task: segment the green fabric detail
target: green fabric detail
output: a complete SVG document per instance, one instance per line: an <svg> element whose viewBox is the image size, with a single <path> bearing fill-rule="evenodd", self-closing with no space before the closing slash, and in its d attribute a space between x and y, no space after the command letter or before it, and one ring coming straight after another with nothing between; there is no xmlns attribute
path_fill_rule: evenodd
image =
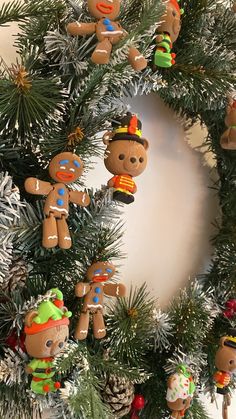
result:
<svg viewBox="0 0 236 419"><path fill-rule="evenodd" d="M196 386L192 380L189 384L189 394L192 395L193 395L194 391L195 393Z"/></svg>
<svg viewBox="0 0 236 419"><path fill-rule="evenodd" d="M34 371L39 368L43 369L52 368L53 366L53 362L49 361L46 361L38 359L33 359L29 365ZM31 374L35 377L42 378L50 378L54 376L55 374L55 372L50 372L52 373L47 374L45 370L45 373L38 373L34 372ZM35 367L33 368L31 367L31 363L34 362Z"/></svg>
<svg viewBox="0 0 236 419"><path fill-rule="evenodd" d="M31 381L31 390L37 394L41 394L45 395L46 393L43 389L44 386L47 385L50 387L50 392L56 392L57 390L54 386L54 381L50 379L47 379L40 382Z"/></svg>
<svg viewBox="0 0 236 419"><path fill-rule="evenodd" d="M68 317L68 318L72 316L72 313L69 311L65 311L65 312L59 308L50 301L43 301L38 307L37 312L38 310L38 315L34 318L34 322L37 324L42 324L47 323L47 322L50 318L53 320L60 320L64 317ZM62 300L63 300L63 296L60 290L56 288L51 290L52 294L56 294L57 299Z"/></svg>
<svg viewBox="0 0 236 419"><path fill-rule="evenodd" d="M27 365L33 370L35 370L38 366L39 359L38 361L38 359L34 359Z"/></svg>
<svg viewBox="0 0 236 419"><path fill-rule="evenodd" d="M186 378L190 378L191 377L191 373L188 370L186 365L182 364L181 364L179 365L178 365L176 370L178 371L176 372L181 372Z"/></svg>
<svg viewBox="0 0 236 419"><path fill-rule="evenodd" d="M171 40L169 35L164 33L160 34L163 38L162 41L158 42L157 45L158 48L164 48L165 50L164 52L170 53L171 51L171 46L170 48L171 42Z"/></svg>
<svg viewBox="0 0 236 419"><path fill-rule="evenodd" d="M154 64L159 67L167 68L172 67L172 57L170 53L164 52L157 49L155 53L154 60Z"/></svg>

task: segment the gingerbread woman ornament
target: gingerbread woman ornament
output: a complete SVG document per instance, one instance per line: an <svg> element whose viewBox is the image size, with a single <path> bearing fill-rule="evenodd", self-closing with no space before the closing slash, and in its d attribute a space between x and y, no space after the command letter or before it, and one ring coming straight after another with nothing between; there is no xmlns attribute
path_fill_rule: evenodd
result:
<svg viewBox="0 0 236 419"><path fill-rule="evenodd" d="M75 293L77 297L85 297L82 310L75 332L75 338L79 340L83 340L87 337L89 325L90 313L92 314L93 322L93 334L96 339L102 339L106 334L106 329L103 316L103 304L104 294L108 296L121 297L125 297L126 287L122 284L102 284L105 282L109 281L113 276L115 272L115 268L113 263L99 261L92 264L87 271L86 276L89 282L80 282L75 287Z"/></svg>
<svg viewBox="0 0 236 419"><path fill-rule="evenodd" d="M101 1L97 0L88 0L88 8L91 15L99 21L88 23L77 22L68 23L67 29L68 33L74 36L80 36L96 34L98 41L98 43L91 57L92 62L96 64L108 64L112 50L112 46L120 42L123 38L127 36L127 32L122 27L118 21L113 21L119 16L120 10L120 0L105 0ZM144 57L134 46L129 47L128 60L132 67L136 71L140 71L147 67L147 61Z"/></svg>
<svg viewBox="0 0 236 419"><path fill-rule="evenodd" d="M66 221L69 214L69 202L85 207L88 206L90 202L90 196L85 192L69 190L66 185L75 181L82 175L83 169L83 163L78 156L70 152L64 152L55 156L51 161L49 167L49 173L51 177L56 183L52 184L32 177L26 179L25 184L25 188L27 192L36 195L45 195L47 196L44 208L44 213L46 217L43 223L43 236L42 245L46 248L52 248L58 245L63 249L69 249L71 246L71 238L68 226Z"/></svg>

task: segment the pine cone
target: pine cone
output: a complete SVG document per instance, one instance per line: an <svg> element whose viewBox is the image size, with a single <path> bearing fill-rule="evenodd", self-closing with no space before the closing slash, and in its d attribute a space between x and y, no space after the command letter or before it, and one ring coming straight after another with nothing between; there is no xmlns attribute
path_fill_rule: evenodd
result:
<svg viewBox="0 0 236 419"><path fill-rule="evenodd" d="M121 418L126 415L130 412L131 406L134 396L134 385L128 379L112 375L108 379L102 396L104 401L110 406L111 410L114 415L114 418Z"/></svg>
<svg viewBox="0 0 236 419"><path fill-rule="evenodd" d="M5 277L3 287L4 291L11 291L15 289L17 287L23 287L27 278L27 266L25 260L20 257L14 257L10 266L8 275Z"/></svg>

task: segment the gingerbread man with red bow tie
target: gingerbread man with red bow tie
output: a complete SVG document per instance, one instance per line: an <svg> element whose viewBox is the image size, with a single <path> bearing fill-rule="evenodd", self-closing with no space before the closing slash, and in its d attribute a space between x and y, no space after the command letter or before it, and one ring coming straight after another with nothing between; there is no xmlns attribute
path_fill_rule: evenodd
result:
<svg viewBox="0 0 236 419"><path fill-rule="evenodd" d="M98 43L92 55L91 60L96 64L108 64L112 50L112 46L120 42L123 38L127 36L127 32L122 27L118 21L113 21L119 16L120 10L120 0L105 0L101 1L97 0L88 0L88 8L91 15L99 21L88 23L77 22L68 23L67 29L68 33L74 36L80 36L96 34L98 41ZM136 71L140 71L147 67L147 61L144 57L134 46L129 47L128 60L132 67Z"/></svg>

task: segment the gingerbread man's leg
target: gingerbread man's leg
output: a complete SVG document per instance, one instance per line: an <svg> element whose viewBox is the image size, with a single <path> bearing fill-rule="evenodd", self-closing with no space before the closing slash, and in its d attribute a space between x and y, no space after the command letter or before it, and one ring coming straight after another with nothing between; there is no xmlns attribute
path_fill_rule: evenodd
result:
<svg viewBox="0 0 236 419"><path fill-rule="evenodd" d="M86 339L88 333L89 323L89 311L85 312L82 312L79 319L76 327L74 337L75 335L75 339L79 340L83 340Z"/></svg>
<svg viewBox="0 0 236 419"><path fill-rule="evenodd" d="M140 71L146 68L147 66L147 61L143 55L134 47L130 47L129 51L128 60L132 67L135 71Z"/></svg>
<svg viewBox="0 0 236 419"><path fill-rule="evenodd" d="M93 314L93 329L94 337L97 339L101 339L106 336L106 330L103 315L104 314L100 311L98 311Z"/></svg>
<svg viewBox="0 0 236 419"><path fill-rule="evenodd" d="M71 247L72 243L70 234L67 222L65 216L64 217L63 215L61 219L57 219L58 240L58 244L60 248L64 249L68 249Z"/></svg>
<svg viewBox="0 0 236 419"><path fill-rule="evenodd" d="M43 222L43 236L42 243L43 247L48 248L52 248L58 245L58 237L56 220L53 214L50 214Z"/></svg>
<svg viewBox="0 0 236 419"><path fill-rule="evenodd" d="M108 64L109 62L112 49L112 45L110 41L108 39L104 39L104 40L98 43L91 57L91 60L96 64Z"/></svg>

